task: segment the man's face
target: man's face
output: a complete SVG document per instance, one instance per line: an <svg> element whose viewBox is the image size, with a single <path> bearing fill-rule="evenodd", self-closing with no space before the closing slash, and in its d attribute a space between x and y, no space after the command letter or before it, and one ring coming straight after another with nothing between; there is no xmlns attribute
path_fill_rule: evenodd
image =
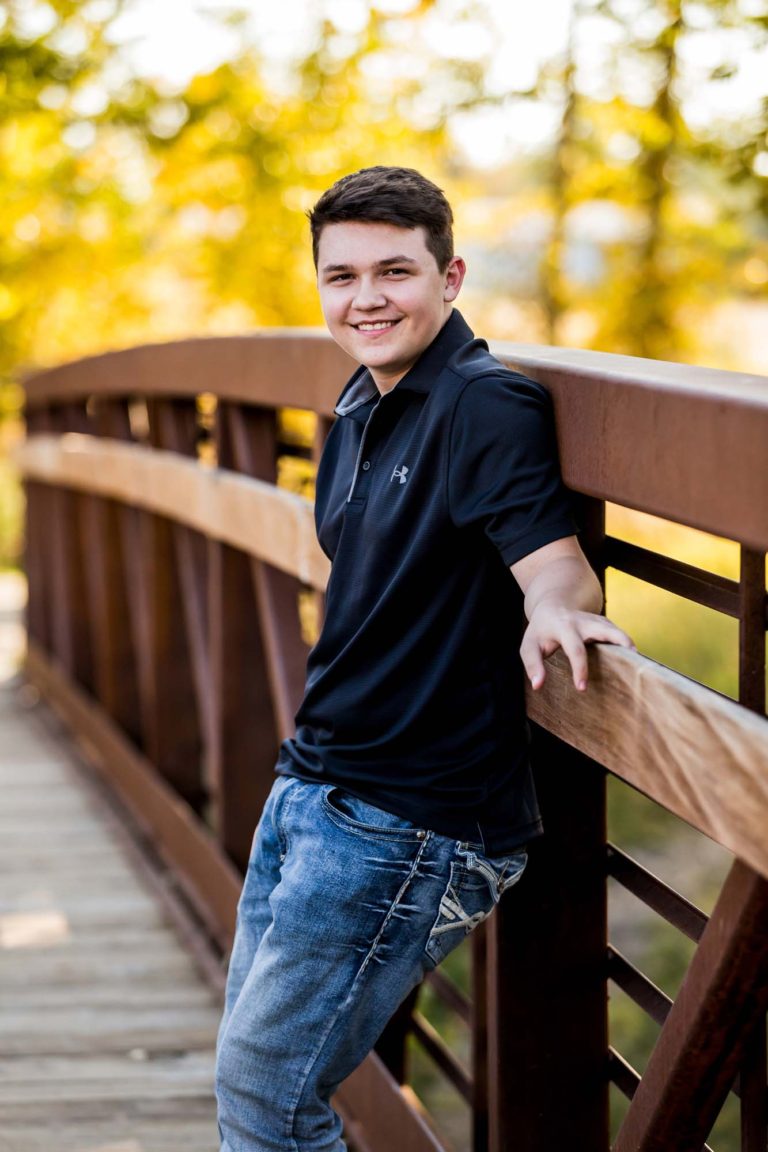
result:
<svg viewBox="0 0 768 1152"><path fill-rule="evenodd" d="M455 256L443 273L426 245L424 228L408 229L385 223L345 222L326 225L320 236L318 252L318 285L324 317L331 335L350 356L367 367L381 393L388 391L401 379L440 330L451 312L451 303L458 295L465 273L464 261Z"/></svg>

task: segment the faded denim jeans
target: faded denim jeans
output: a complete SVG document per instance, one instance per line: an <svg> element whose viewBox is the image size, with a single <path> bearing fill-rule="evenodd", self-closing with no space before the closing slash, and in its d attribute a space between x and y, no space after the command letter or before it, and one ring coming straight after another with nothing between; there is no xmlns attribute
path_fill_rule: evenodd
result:
<svg viewBox="0 0 768 1152"><path fill-rule="evenodd" d="M341 1121L328 1102L338 1086L362 1061L403 999L492 909L502 893L519 879L527 860L524 850L504 858L487 858L476 847L419 828L331 786L278 777L259 821L238 910L237 930L229 966L225 1007L219 1030L216 1085L222 1152L344 1152Z"/></svg>

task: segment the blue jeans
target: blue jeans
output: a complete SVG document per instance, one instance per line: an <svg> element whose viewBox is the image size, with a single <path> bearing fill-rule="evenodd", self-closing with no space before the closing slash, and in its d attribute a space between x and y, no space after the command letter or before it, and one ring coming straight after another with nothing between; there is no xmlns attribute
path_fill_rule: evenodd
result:
<svg viewBox="0 0 768 1152"><path fill-rule="evenodd" d="M328 1102L338 1086L363 1061L402 1000L492 909L502 893L519 879L526 862L525 850L501 859L484 856L476 846L437 835L350 796L333 786L278 777L259 821L238 910L237 930L229 966L225 1007L219 1029L216 1084L222 1152L344 1152L340 1120Z"/></svg>

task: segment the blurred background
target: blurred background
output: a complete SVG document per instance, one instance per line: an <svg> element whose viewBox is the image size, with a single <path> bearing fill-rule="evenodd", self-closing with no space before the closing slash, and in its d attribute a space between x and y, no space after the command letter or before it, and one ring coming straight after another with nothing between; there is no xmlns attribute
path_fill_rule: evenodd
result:
<svg viewBox="0 0 768 1152"><path fill-rule="evenodd" d="M236 2L192 0L6 0L0 6L0 587L0 624L23 599L22 492L10 456L23 431L20 379L31 370L113 347L206 334L240 333L264 326L320 325L305 212L339 174L374 163L416 166L445 190L455 208L457 248L470 267L459 305L474 330L489 338L574 346L760 373L768 368L768 0L295 0ZM736 622L612 572L607 591L608 611L649 655L729 695L736 693ZM611 796L611 833L708 911L728 862L721 853L626 789ZM609 532L735 579L739 571L736 546L632 512L609 509ZM620 942L672 996L689 957L658 928L646 929L616 904L612 911ZM653 1041L653 1028L617 996L611 1006L616 1042L639 1069ZM450 1126L451 1105L438 1082L417 1068L421 1090ZM735 1120L724 1115L719 1148L736 1148ZM5 633L0 662L16 660L21 642ZM452 958L458 980L465 979L466 955ZM462 1120L455 1119L454 1141L462 1148Z"/></svg>
<svg viewBox="0 0 768 1152"><path fill-rule="evenodd" d="M492 338L563 344L760 372L768 339L768 8L767 0L479 0L249 0L6 0L0 6L0 407L3 444L16 434L21 372L108 348L206 333L242 332L258 326L320 324L304 214L324 188L343 172L374 163L413 164L442 186L456 207L457 246L470 266L461 306L472 326ZM19 560L18 495L5 463L0 486L0 567Z"/></svg>

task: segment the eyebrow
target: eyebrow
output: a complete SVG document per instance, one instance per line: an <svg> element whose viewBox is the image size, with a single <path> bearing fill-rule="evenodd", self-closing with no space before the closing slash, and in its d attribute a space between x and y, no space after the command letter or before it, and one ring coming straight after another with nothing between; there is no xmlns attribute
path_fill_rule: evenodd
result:
<svg viewBox="0 0 768 1152"><path fill-rule="evenodd" d="M390 266L404 264L416 265L419 262L415 259L404 255L395 255L377 262L373 267L380 268L384 268ZM344 271L348 271L352 269L353 265L341 263L343 264L332 264L324 265L322 269L322 273L328 273Z"/></svg>

